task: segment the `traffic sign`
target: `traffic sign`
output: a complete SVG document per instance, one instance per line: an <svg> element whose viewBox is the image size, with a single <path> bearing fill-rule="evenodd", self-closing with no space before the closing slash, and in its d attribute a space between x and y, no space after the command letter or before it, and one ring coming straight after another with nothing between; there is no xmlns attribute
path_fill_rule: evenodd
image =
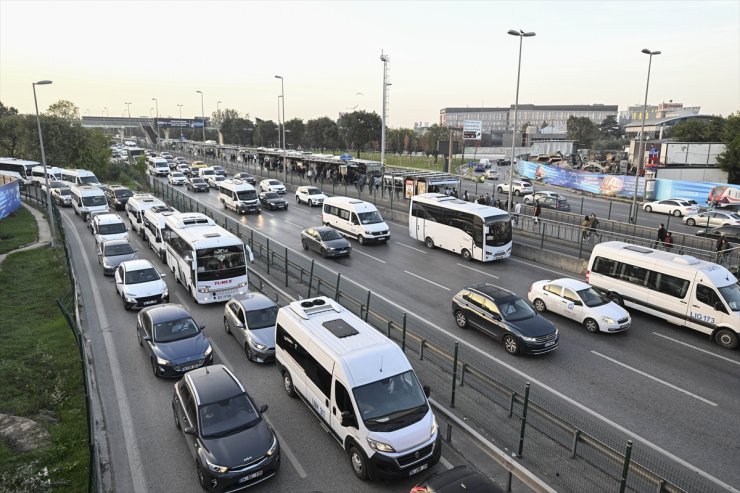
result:
<svg viewBox="0 0 740 493"><path fill-rule="evenodd" d="M481 140L482 130L482 121L465 120L463 124L463 140Z"/></svg>

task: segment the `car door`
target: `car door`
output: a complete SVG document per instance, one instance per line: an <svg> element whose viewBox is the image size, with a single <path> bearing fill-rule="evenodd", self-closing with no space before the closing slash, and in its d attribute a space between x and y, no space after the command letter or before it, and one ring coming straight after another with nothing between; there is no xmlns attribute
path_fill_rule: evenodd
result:
<svg viewBox="0 0 740 493"><path fill-rule="evenodd" d="M321 237L318 231L311 229L308 234L310 239L309 241L309 245L311 249L317 252L320 252L322 247L321 242Z"/></svg>
<svg viewBox="0 0 740 493"><path fill-rule="evenodd" d="M486 332L497 340L501 340L502 337L506 329L499 310L495 303L491 299L484 297L483 300L483 305L481 313L481 329Z"/></svg>
<svg viewBox="0 0 740 493"><path fill-rule="evenodd" d="M563 290L562 314L567 317L580 323L583 319L583 310L584 308L583 303L579 296L571 288L564 287Z"/></svg>
<svg viewBox="0 0 740 493"><path fill-rule="evenodd" d="M246 317L246 314L243 307L239 303L235 303L235 327L237 327L237 336L242 346L248 343L249 332L250 332Z"/></svg>
<svg viewBox="0 0 740 493"><path fill-rule="evenodd" d="M353 436L360 443L362 443L358 436L358 412L355 407L348 391L344 384L335 378L333 385L333 393L331 403L330 425L340 443L344 443L347 435ZM342 413L349 413L347 421L343 427L342 423Z"/></svg>
<svg viewBox="0 0 740 493"><path fill-rule="evenodd" d="M562 286L555 284L547 284L543 286L542 293L542 299L545 303L547 310L560 314L561 312Z"/></svg>
<svg viewBox="0 0 740 493"><path fill-rule="evenodd" d="M186 445L192 457L196 458L198 453L198 443L197 432L198 428L197 417L197 409L191 392L185 382L178 383L179 389L179 406L175 405L179 412L178 416L186 443ZM193 435L184 433L184 430L189 427L193 427L197 433Z"/></svg>
<svg viewBox="0 0 740 493"><path fill-rule="evenodd" d="M116 289L119 295L123 294L122 293L123 287L123 281L125 278L125 273L124 266L120 265L116 270L114 278Z"/></svg>
<svg viewBox="0 0 740 493"><path fill-rule="evenodd" d="M149 313L144 313L142 317L142 339L146 336L149 340L144 340L143 343L144 347L146 350L148 358L152 357L154 353L153 328L151 319L148 314Z"/></svg>

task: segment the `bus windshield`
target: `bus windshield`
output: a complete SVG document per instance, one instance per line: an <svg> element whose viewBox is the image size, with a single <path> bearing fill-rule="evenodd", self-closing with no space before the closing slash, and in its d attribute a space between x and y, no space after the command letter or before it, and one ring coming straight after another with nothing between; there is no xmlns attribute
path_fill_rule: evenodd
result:
<svg viewBox="0 0 740 493"><path fill-rule="evenodd" d="M199 281L209 281L233 278L234 277L247 275L246 268L245 255L243 245L232 245L223 247L203 249L197 251L197 272Z"/></svg>
<svg viewBox="0 0 740 493"><path fill-rule="evenodd" d="M487 231L485 238L487 246L503 246L512 241L512 234L511 219L508 214L502 214L500 215L485 217L485 224Z"/></svg>

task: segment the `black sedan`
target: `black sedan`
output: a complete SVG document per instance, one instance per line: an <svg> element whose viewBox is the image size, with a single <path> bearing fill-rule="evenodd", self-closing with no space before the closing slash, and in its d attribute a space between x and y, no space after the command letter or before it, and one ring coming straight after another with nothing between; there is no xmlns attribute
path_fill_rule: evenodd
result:
<svg viewBox="0 0 740 493"><path fill-rule="evenodd" d="M351 252L351 243L333 228L328 226L317 226L319 227L307 228L301 232L301 242L304 250L313 250L318 252L324 257L348 256Z"/></svg>
<svg viewBox="0 0 740 493"><path fill-rule="evenodd" d="M469 469L465 466L461 465L445 471L436 473L431 476L411 489L411 493L502 493L505 491L489 479L476 472Z"/></svg>
<svg viewBox="0 0 740 493"><path fill-rule="evenodd" d="M197 177L191 177L185 184L187 189L196 192L209 192L210 188L207 182L203 178Z"/></svg>
<svg viewBox="0 0 740 493"><path fill-rule="evenodd" d="M246 182L252 185L256 185L256 180L255 176L249 173L245 172L241 172L234 175L234 179L238 179Z"/></svg>
<svg viewBox="0 0 740 493"><path fill-rule="evenodd" d="M260 192L259 195L259 200L261 205L271 210L279 209L283 209L287 210L288 204L286 200L280 195L274 192Z"/></svg>
<svg viewBox="0 0 740 493"><path fill-rule="evenodd" d="M491 336L502 343L506 351L511 354L542 354L557 349L559 342L559 334L554 324L535 312L526 301L509 291L491 284L479 284L464 288L452 298L452 311L457 325L462 329L474 327Z"/></svg>
<svg viewBox="0 0 740 493"><path fill-rule="evenodd" d="M716 239L720 238L723 233L729 243L740 244L740 226L736 225L726 225L707 229L701 229L696 232L696 235Z"/></svg>
<svg viewBox="0 0 740 493"><path fill-rule="evenodd" d="M202 488L209 491L232 492L263 482L277 473L280 465L280 446L275 434L262 417L268 406L264 405L258 408L236 376L224 366L219 364L207 369L199 369L188 372L174 387L172 405L175 427L182 431L188 449L194 459L199 482Z"/></svg>
<svg viewBox="0 0 740 493"><path fill-rule="evenodd" d="M178 377L190 370L204 366L210 365L213 361L212 347L208 338L203 335L204 325L198 325L192 318L189 313L182 305L170 303L146 308L140 312L137 318L137 336L139 344L145 347L154 375L158 377Z"/></svg>

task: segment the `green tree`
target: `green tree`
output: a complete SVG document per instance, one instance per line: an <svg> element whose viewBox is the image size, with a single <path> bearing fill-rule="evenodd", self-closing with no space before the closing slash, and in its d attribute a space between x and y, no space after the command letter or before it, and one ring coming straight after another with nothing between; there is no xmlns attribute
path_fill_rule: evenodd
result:
<svg viewBox="0 0 740 493"><path fill-rule="evenodd" d="M717 162L723 170L728 172L728 183L735 184L740 184L740 112L727 116L721 136L721 140L725 145L725 151L717 157Z"/></svg>
<svg viewBox="0 0 740 493"><path fill-rule="evenodd" d="M49 116L56 117L70 121L80 121L80 116L79 109L75 104L68 100L59 100L48 107L46 114Z"/></svg>
<svg viewBox="0 0 740 493"><path fill-rule="evenodd" d="M374 112L370 113L365 111L354 111L354 112L342 115L338 121L338 125L341 130L339 134L343 137L344 143L346 148L354 150L360 159L362 150L370 144L380 140L380 136L382 123L379 115Z"/></svg>
<svg viewBox="0 0 740 493"><path fill-rule="evenodd" d="M434 162L436 165L439 154L438 145L438 141L449 141L449 127L441 126L435 123L427 129L426 133L423 136L423 149L425 153L434 155Z"/></svg>
<svg viewBox="0 0 740 493"><path fill-rule="evenodd" d="M247 145L251 144L253 133L255 128L253 123L245 118L237 117L223 120L220 128L225 144Z"/></svg>
<svg viewBox="0 0 740 493"><path fill-rule="evenodd" d="M271 120L267 120L267 121L256 118L257 122L253 134L253 144L259 146L279 147L278 130L278 125Z"/></svg>
<svg viewBox="0 0 740 493"><path fill-rule="evenodd" d="M304 140L306 147L314 149L337 149L339 146L339 139L338 126L336 122L327 117L322 117L307 122Z"/></svg>
<svg viewBox="0 0 740 493"><path fill-rule="evenodd" d="M289 147L294 148L303 147L306 131L306 126L302 119L296 118L290 120L285 123L286 135L286 140Z"/></svg>
<svg viewBox="0 0 740 493"><path fill-rule="evenodd" d="M18 110L16 108L12 107L6 107L1 101L0 104L0 117L17 115L18 114Z"/></svg>
<svg viewBox="0 0 740 493"><path fill-rule="evenodd" d="M567 121L567 139L578 141L580 147L585 148L590 148L594 140L598 135L598 130L595 124L587 117L582 117L570 116Z"/></svg>
<svg viewBox="0 0 740 493"><path fill-rule="evenodd" d="M668 133L669 138L677 142L718 142L722 141L723 130L726 122L725 119L719 116L714 116L708 119L700 119L694 118L683 121L673 126Z"/></svg>
<svg viewBox="0 0 740 493"><path fill-rule="evenodd" d="M221 129L224 121L231 120L239 119L240 117L238 111L234 109L228 109L219 110L212 113L211 120L210 122L212 126Z"/></svg>
<svg viewBox="0 0 740 493"><path fill-rule="evenodd" d="M602 138L610 138L617 139L621 137L621 131L616 115L609 115L603 120L599 126L599 132Z"/></svg>

